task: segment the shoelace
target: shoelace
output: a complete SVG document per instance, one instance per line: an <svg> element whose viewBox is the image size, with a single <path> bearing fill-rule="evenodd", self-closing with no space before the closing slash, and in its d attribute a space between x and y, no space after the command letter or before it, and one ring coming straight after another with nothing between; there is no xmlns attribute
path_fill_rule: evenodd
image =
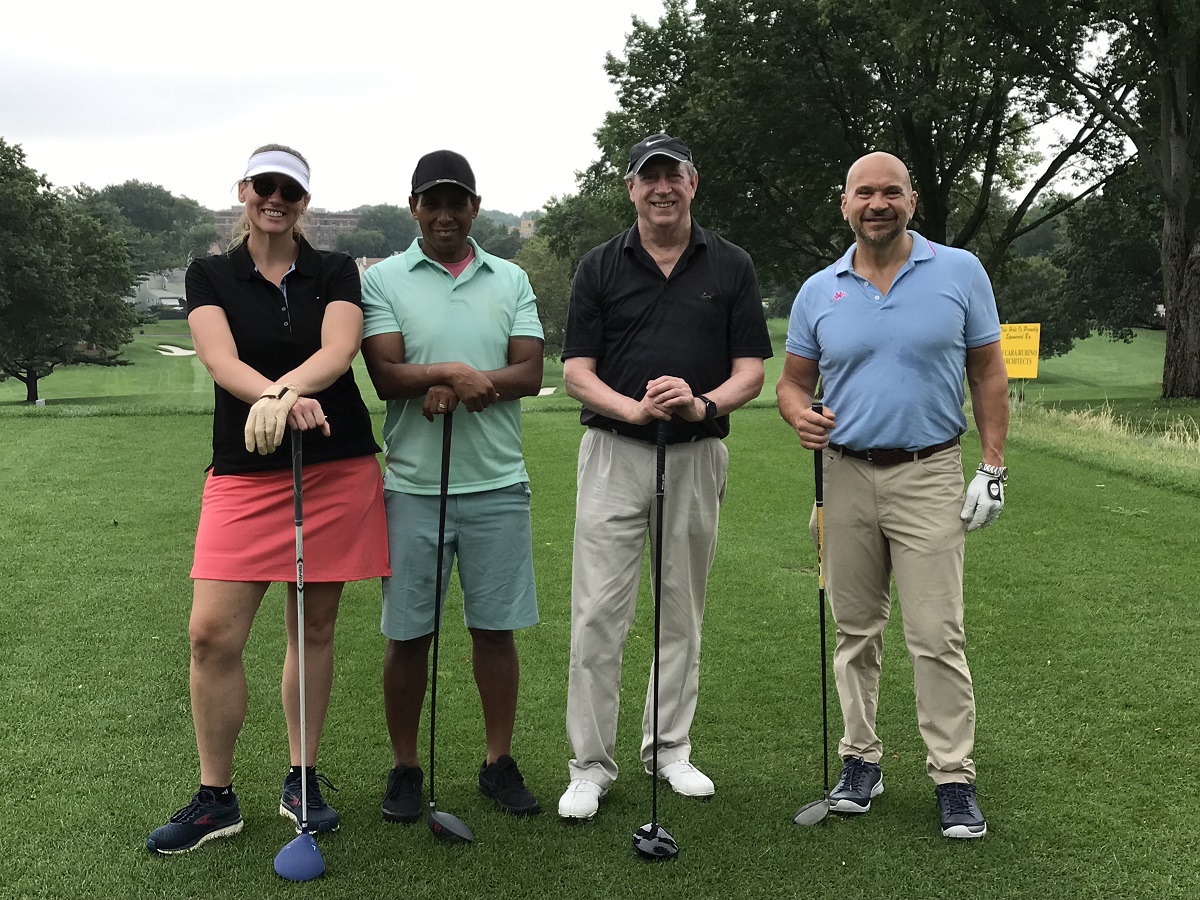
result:
<svg viewBox="0 0 1200 900"><path fill-rule="evenodd" d="M324 773L315 773L309 777L308 788L308 801L310 807L326 805L321 790L321 785L334 792L339 790ZM295 796L300 797L299 784L297 784L295 790Z"/></svg>
<svg viewBox="0 0 1200 900"><path fill-rule="evenodd" d="M215 795L210 791L204 790L196 793L188 804L171 816L170 821L174 823L180 823L188 821L203 807L212 805L216 799Z"/></svg>
<svg viewBox="0 0 1200 900"><path fill-rule="evenodd" d="M942 787L941 795L950 815L967 814L972 813L972 802L974 795L974 790L972 785L952 783Z"/></svg>
<svg viewBox="0 0 1200 900"><path fill-rule="evenodd" d="M858 792L862 780L867 774L867 763L863 760L852 759L847 764L848 775L843 774L843 781L848 781L848 787L851 792Z"/></svg>

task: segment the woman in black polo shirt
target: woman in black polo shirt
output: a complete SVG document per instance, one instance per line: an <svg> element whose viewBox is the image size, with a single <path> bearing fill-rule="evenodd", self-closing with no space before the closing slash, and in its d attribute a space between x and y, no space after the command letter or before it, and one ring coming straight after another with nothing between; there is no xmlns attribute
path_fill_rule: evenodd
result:
<svg viewBox="0 0 1200 900"><path fill-rule="evenodd" d="M322 832L338 828L338 814L324 801L313 765L331 690L334 628L343 582L389 575L381 477L371 421L350 369L361 340L362 314L358 271L350 256L312 249L298 225L309 201L309 167L301 154L274 143L255 150L236 189L245 209L227 254L194 260L186 275L188 320L197 354L215 380L212 463L204 488L193 569L194 591L189 630L191 645L190 688L202 783L190 803L148 837L147 847L157 853L179 853L242 829L242 819L232 785L233 747L246 713L247 689L241 657L254 616L271 581L289 583L285 618L288 642L281 684L292 766L284 781L279 813L298 821L302 776L307 778L309 827ZM305 537L305 634L307 693L307 773L300 773L295 558L291 462L285 425L303 432Z"/></svg>

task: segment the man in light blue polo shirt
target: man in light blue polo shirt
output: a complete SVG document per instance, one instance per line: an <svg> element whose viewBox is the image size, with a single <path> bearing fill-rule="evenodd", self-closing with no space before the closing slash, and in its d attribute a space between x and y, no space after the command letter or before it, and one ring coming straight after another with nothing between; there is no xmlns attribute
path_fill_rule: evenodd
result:
<svg viewBox="0 0 1200 900"><path fill-rule="evenodd" d="M487 253L468 236L481 204L472 169L462 155L443 149L421 157L413 174L410 208L422 231L406 251L370 267L363 279L364 333L362 351L379 397L387 400L385 497L392 576L384 579L382 630L389 639L384 662L385 711L394 757L382 806L384 820L411 823L421 816L423 775L416 751L434 620L435 602L443 417L459 410L453 429L443 586L457 556L465 619L471 635L473 669L483 708L487 753L478 775L480 789L508 813L527 816L540 810L511 755L520 666L512 631L538 622L533 571L528 479L521 448L520 398L539 392L543 367L543 334L529 281L520 267Z"/></svg>
<svg viewBox="0 0 1200 900"><path fill-rule="evenodd" d="M893 576L902 609L906 643L913 661L919 727L927 747L926 771L934 782L943 836L958 838L984 837L987 827L975 793L973 688L964 650L962 574L966 533L994 522L1003 507L1003 455L1008 423L1007 383L995 300L987 274L973 253L933 243L907 228L918 200L903 162L888 153L872 153L858 160L850 169L840 205L856 241L840 260L807 280L796 298L789 323L785 368L777 386L780 414L795 430L804 448L822 451L824 497L823 566L830 605L836 622L835 676L846 728L838 748L845 768L829 799L834 812L865 813L882 790L882 742L875 729L883 631L889 616ZM965 368L983 459L965 494L959 441L967 426L963 412ZM811 408L819 378L823 389L823 411Z"/></svg>

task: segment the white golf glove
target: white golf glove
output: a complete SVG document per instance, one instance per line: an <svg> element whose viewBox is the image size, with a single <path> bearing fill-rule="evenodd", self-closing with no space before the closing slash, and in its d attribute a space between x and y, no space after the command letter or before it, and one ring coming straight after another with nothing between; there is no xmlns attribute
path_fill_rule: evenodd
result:
<svg viewBox="0 0 1200 900"><path fill-rule="evenodd" d="M959 518L968 523L966 529L970 532L992 524L998 519L1004 504L1003 484L1007 479L1007 470L999 467L981 465L967 489L964 504Z"/></svg>
<svg viewBox="0 0 1200 900"><path fill-rule="evenodd" d="M246 450L264 455L272 453L281 444L286 431L288 414L301 395L293 384L272 385L263 396L251 406L246 423L244 433Z"/></svg>

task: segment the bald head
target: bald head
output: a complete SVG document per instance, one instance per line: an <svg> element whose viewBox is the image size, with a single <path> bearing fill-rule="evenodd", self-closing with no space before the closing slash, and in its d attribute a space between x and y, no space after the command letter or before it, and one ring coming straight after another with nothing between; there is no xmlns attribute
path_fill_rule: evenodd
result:
<svg viewBox="0 0 1200 900"><path fill-rule="evenodd" d="M906 240L906 226L915 213L917 196L912 189L909 173L901 160L889 153L875 152L862 157L851 166L847 174L845 190L841 199L841 212L854 233L859 247L893 248L902 246Z"/></svg>
<svg viewBox="0 0 1200 900"><path fill-rule="evenodd" d="M880 151L867 154L860 158L851 166L846 175L845 190L847 194L852 193L852 186L857 180L884 181L890 181L901 185L908 190L912 190L911 180L906 166L900 159L892 154Z"/></svg>

